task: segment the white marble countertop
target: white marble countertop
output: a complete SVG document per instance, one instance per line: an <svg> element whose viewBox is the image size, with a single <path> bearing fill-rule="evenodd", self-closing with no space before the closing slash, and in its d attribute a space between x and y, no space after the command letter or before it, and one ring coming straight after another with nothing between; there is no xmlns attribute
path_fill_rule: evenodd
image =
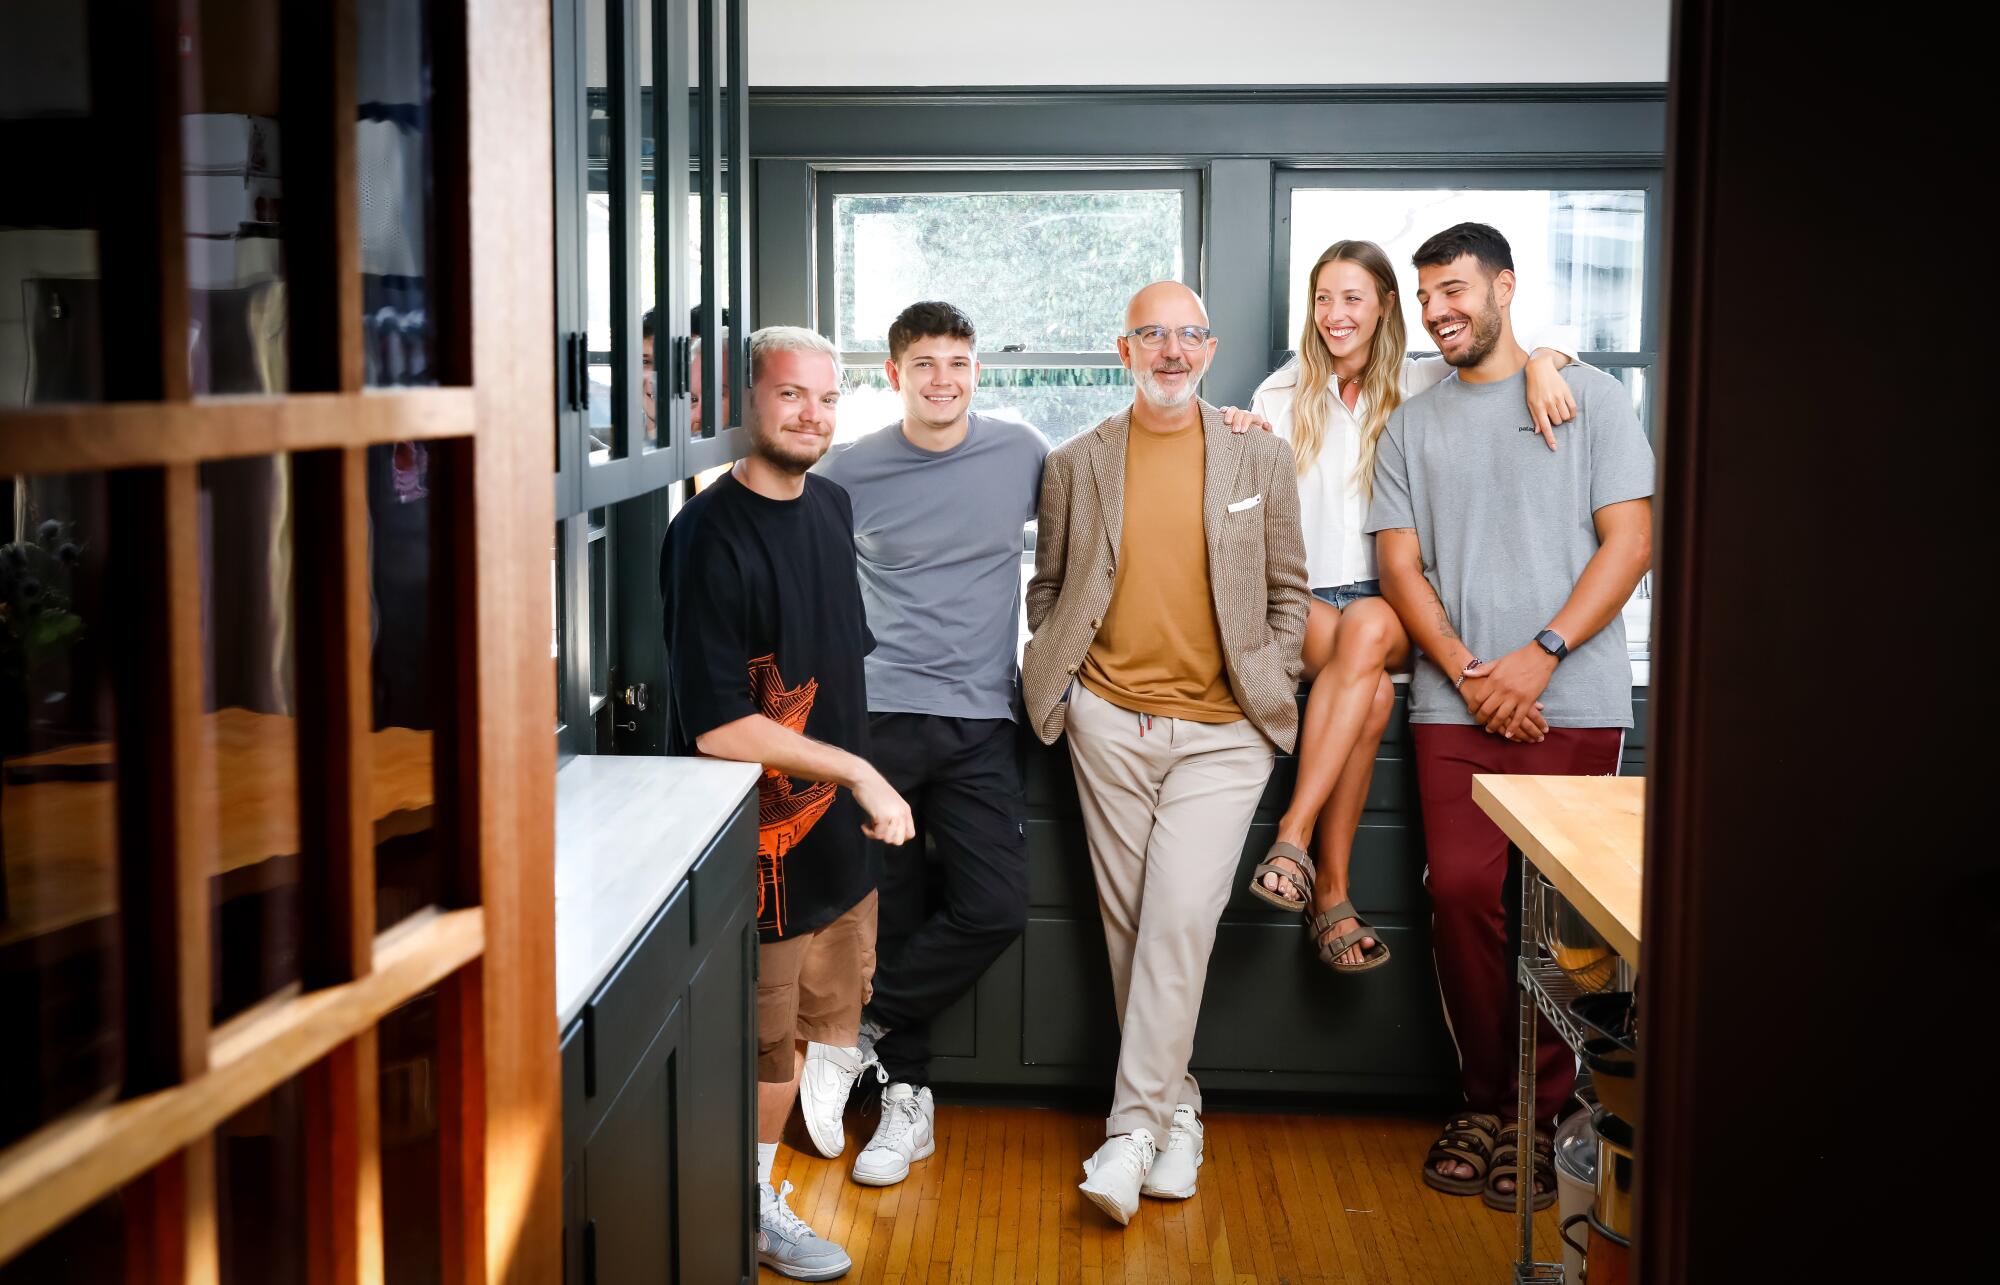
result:
<svg viewBox="0 0 2000 1285"><path fill-rule="evenodd" d="M757 765L709 759L650 756L579 755L561 768L557 776L555 879L556 992L560 1030L568 1027L729 817L761 774Z"/></svg>

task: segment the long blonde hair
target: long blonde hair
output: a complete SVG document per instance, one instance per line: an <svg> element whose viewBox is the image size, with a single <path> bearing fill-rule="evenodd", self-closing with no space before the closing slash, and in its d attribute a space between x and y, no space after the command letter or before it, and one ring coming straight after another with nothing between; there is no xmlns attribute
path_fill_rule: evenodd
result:
<svg viewBox="0 0 2000 1285"><path fill-rule="evenodd" d="M1355 477L1364 499L1372 499L1372 477L1380 435L1402 399L1401 368L1406 356L1406 329L1397 297L1397 280L1389 258L1377 243L1361 240L1341 240L1328 247L1317 259L1306 279L1306 314L1297 352L1298 380L1294 397L1292 443L1297 474L1305 474L1320 454L1331 415L1327 396L1334 391L1333 363L1314 316L1317 280L1323 267L1332 262L1355 262L1375 280L1381 312L1360 381L1368 404Z"/></svg>

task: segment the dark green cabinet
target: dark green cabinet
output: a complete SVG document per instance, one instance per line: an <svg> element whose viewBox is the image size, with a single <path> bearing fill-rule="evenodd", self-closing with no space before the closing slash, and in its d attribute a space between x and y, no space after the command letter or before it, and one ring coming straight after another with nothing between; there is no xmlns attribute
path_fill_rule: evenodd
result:
<svg viewBox="0 0 2000 1285"><path fill-rule="evenodd" d="M756 806L753 792L742 803L616 965L563 1037L565 1277L573 1285L617 1285L628 1282L724 1285L754 1281L755 1200L752 1168L755 1122Z"/></svg>

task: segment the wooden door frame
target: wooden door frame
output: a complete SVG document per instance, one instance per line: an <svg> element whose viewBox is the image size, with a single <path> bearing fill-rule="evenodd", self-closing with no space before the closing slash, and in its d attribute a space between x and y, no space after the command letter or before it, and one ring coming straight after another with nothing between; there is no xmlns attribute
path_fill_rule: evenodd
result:
<svg viewBox="0 0 2000 1285"><path fill-rule="evenodd" d="M1975 103L1990 78L1981 42L1940 40L1921 24L1806 22L1778 7L1676 0L1669 104L1669 227L1655 639L1640 1016L1643 1091L1634 1276L1650 1285L1765 1280L1954 1279L1976 1260L1985 1195L1983 1038L2000 935L2000 868L1990 836L1991 691L1977 614L1991 576L1992 404L1977 339L1932 355L1949 323L1973 319L1992 218L1950 182L1991 145ZM1823 130L1795 112L1826 86L1867 82L1871 109Z"/></svg>
<svg viewBox="0 0 2000 1285"><path fill-rule="evenodd" d="M0 1262L9 1259L98 1199L125 1193L131 1280L208 1283L218 1271L213 1129L293 1076L304 1076L316 1142L307 1146L310 1266L316 1281L378 1281L382 1272L375 1023L418 993L438 987L444 1261L453 1285L560 1279L560 1102L553 958L553 678L546 653L554 411L551 68L548 8L530 0L437 0L433 7L437 245L432 306L439 315L441 388L363 389L354 95L355 3L283 0L292 393L274 397L192 398L187 375L176 0L137 0L91 21L99 121L144 121L152 160L138 188L98 200L107 317L108 403L0 410L0 473L106 472L117 499L112 577L147 589L128 605L120 716L121 904L152 909L122 917L127 976L149 1002L127 1005L128 1084L119 1101L57 1120L0 1152ZM326 913L306 926L304 982L212 1030L208 1021L207 834L202 820L201 673L195 497L201 460L292 453L300 508L319 520L294 532L303 584L296 610L317 634L300 652L302 759L322 768L302 786L301 816L321 822L301 858L302 881ZM433 591L443 595L434 781L438 842L452 856L444 905L378 934L355 733L366 730L366 502L360 466L370 445L428 439L436 456Z"/></svg>

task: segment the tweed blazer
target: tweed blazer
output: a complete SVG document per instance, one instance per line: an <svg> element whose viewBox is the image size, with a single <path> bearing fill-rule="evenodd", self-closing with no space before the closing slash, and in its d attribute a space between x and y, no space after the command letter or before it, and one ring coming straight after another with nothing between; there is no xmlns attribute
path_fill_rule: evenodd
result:
<svg viewBox="0 0 2000 1285"><path fill-rule="evenodd" d="M1296 684L1310 598L1292 450L1269 432L1232 435L1215 407L1199 401L1204 441L1203 519L1211 590L1231 693L1252 723L1281 750L1292 750L1297 734ZM1125 499L1125 466L1131 410L1120 411L1051 452L1045 467L1037 527L1035 571L1025 595L1031 637L1022 660L1022 687L1028 718L1042 742L1052 744L1063 732L1068 686L1080 669L1116 591Z"/></svg>

